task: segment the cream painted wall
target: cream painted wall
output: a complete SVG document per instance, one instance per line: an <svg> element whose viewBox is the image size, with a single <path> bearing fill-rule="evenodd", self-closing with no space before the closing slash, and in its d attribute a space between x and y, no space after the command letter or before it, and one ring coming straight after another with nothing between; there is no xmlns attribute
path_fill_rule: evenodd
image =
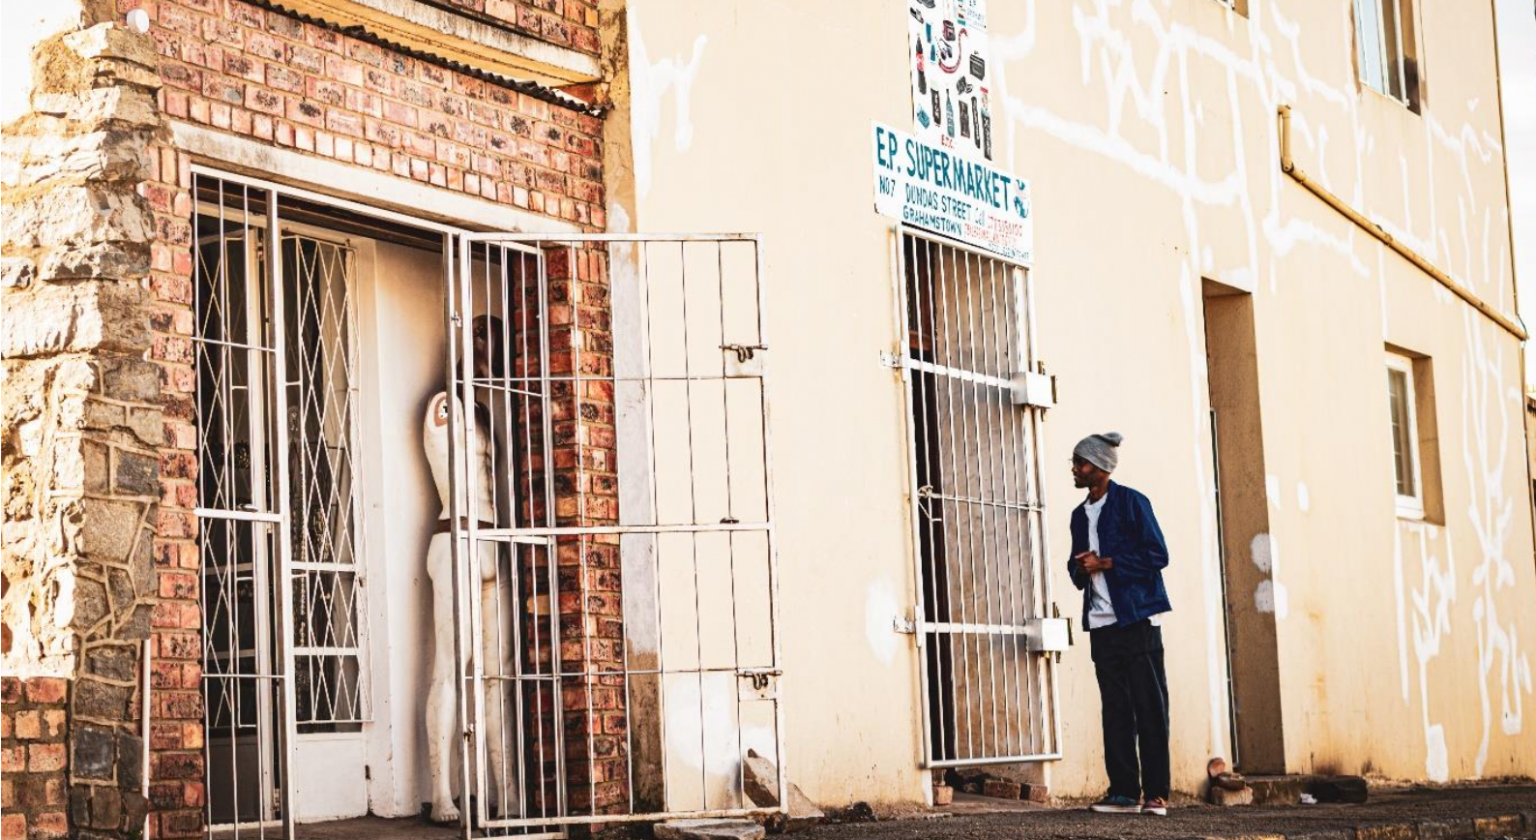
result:
<svg viewBox="0 0 1536 840"><path fill-rule="evenodd" d="M1200 283L1205 276L1254 293L1272 538L1258 552L1273 568L1268 602L1277 613L1288 769L1372 772L1412 780L1536 773L1536 721L1525 719L1536 634L1530 504L1525 483L1517 343L1280 173L1275 108L1293 104L1297 164L1507 314L1513 303L1490 22L1479 5L1423 3L1424 114L1416 114L1355 84L1349 2L1253 3L1246 18L1211 0L991 2L993 64L1004 72L993 99L999 160L1033 181L1042 355L1059 378L1061 405L1049 414L1046 463L1056 548L1051 564L1057 601L1071 614L1077 606L1062 566L1066 520L1075 498L1065 467L1072 442L1089 431L1125 432L1119 478L1153 498L1174 556L1166 577L1175 611L1165 625L1172 699L1175 787L1195 789L1210 755L1230 756ZM766 233L774 443L791 776L821 803L919 798L916 656L910 639L887 630L912 601L901 390L877 354L893 348L890 223L872 212L870 122L912 125L901 3L685 4L632 0L628 18L635 204L611 209L616 228ZM1431 527L1396 519L1382 351L1388 342L1432 357L1447 522ZM1060 697L1066 757L1051 768L1053 793L1084 796L1103 790L1098 697L1085 644L1064 656Z"/></svg>

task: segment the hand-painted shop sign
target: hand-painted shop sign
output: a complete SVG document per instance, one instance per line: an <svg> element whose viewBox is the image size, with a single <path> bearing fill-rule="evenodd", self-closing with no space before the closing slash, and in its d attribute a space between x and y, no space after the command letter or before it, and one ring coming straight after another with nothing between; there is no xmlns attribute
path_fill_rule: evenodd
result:
<svg viewBox="0 0 1536 840"><path fill-rule="evenodd" d="M936 145L877 122L873 127L875 207L878 212L912 226L937 233L1023 263L1032 263L1032 217L1029 182L1003 171L987 161Z"/></svg>
<svg viewBox="0 0 1536 840"><path fill-rule="evenodd" d="M989 102L990 74L986 9L983 0L908 0L908 33L906 50L910 58L915 134L920 140L948 149L972 149L977 157L993 160L992 121Z"/></svg>

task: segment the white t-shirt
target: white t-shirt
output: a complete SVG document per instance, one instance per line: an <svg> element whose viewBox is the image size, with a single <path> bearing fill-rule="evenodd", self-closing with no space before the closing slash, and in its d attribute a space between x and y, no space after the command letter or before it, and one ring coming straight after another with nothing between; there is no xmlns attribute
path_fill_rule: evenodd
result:
<svg viewBox="0 0 1536 840"><path fill-rule="evenodd" d="M1102 572L1092 572L1091 577L1092 598L1087 618L1087 625L1089 630L1115 624L1117 620L1107 582ZM1097 501L1088 501L1083 504L1088 526L1088 549L1096 554L1099 550L1098 521L1108 495L1107 493Z"/></svg>

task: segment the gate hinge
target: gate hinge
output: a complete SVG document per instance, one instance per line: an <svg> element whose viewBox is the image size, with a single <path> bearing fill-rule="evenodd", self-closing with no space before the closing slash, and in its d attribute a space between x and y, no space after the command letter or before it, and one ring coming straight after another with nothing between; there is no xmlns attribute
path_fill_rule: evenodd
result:
<svg viewBox="0 0 1536 840"><path fill-rule="evenodd" d="M879 355L880 361L883 366L894 369L899 369L903 367L902 357L896 353L888 351L882 351Z"/></svg>
<svg viewBox="0 0 1536 840"><path fill-rule="evenodd" d="M893 618L893 628L894 632L912 635L917 634L917 624L914 618L902 615L898 615ZM914 610L914 616L918 613Z"/></svg>

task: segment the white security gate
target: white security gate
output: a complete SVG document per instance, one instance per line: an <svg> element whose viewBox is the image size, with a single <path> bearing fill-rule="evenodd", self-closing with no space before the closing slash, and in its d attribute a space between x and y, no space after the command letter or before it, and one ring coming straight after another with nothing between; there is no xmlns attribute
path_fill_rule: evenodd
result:
<svg viewBox="0 0 1536 840"><path fill-rule="evenodd" d="M1059 648L1059 640L1042 638L1061 628L1051 604L1039 441L1043 407L1051 402L1034 349L1032 302L1027 268L905 227L898 229L897 294L901 347L890 361L902 370L907 395L913 540L918 586L913 625L923 662L924 766L934 768L1058 758L1059 746L1054 665L1045 651Z"/></svg>
<svg viewBox="0 0 1536 840"><path fill-rule="evenodd" d="M368 694L362 653L365 640L362 530L358 524L355 403L356 329L353 299L355 255L347 241L280 219L281 194L200 171L193 176L195 404L198 432L198 539L200 552L207 823L212 831L293 836L296 752L301 734L355 731L368 719ZM354 767L359 788L366 771Z"/></svg>
<svg viewBox="0 0 1536 840"><path fill-rule="evenodd" d="M770 486L760 241L750 236L672 236L475 234L457 237L449 278L447 387L451 400L453 546L460 620L457 647L466 672L460 697L466 733L461 790L475 790L474 826L481 830L556 837L569 825L688 816L727 816L781 811L761 800L762 784L786 802L773 524Z"/></svg>

